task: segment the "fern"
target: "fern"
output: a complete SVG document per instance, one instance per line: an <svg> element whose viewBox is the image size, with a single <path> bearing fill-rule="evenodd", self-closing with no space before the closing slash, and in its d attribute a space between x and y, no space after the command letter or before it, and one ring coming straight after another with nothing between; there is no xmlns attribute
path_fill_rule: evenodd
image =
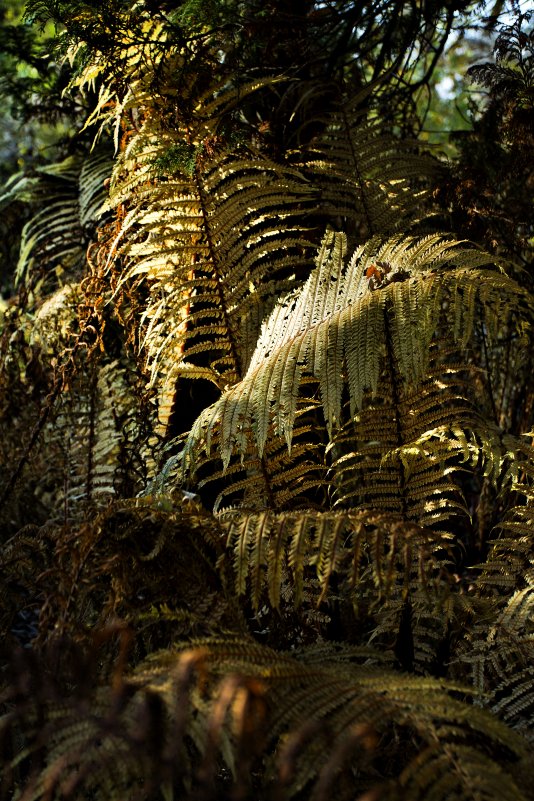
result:
<svg viewBox="0 0 534 801"><path fill-rule="evenodd" d="M38 685L39 696L20 708L29 720L43 719L50 732L46 745L38 738L31 739L11 768L20 770L30 755L41 756L44 765L38 776L30 776L20 798L29 799L92 796L105 799L108 792L137 793L139 798L150 798L156 792L187 797L214 791L218 782L217 764L226 763L240 792L251 791L248 770L255 763L264 730L270 752L263 789L271 784L286 799L305 791L317 799L335 791L340 799L372 789L390 798L440 797L525 799L512 777L512 760L527 756L524 742L484 712L455 697L463 688L429 679L399 677L379 667L359 664L361 655L331 648L320 651L304 649L294 655L278 653L244 639L199 641L193 649L156 655L129 677L119 677L114 688L89 689L93 713L89 713L82 694L72 694L62 702L51 702L45 683ZM388 763L378 761L376 751L379 739L390 741L395 758ZM18 712L3 719L3 724L16 731ZM499 767L491 758L497 750L508 754ZM196 771L193 756L200 760Z"/></svg>
<svg viewBox="0 0 534 801"><path fill-rule="evenodd" d="M312 375L318 380L326 425L330 435L340 423L343 384L348 385L351 413L360 408L365 390L376 393L381 369L384 362L386 338L390 336L392 356L397 364L401 382L418 385L425 372L430 344L437 330L443 304L447 304L447 317L452 323L453 339L465 348L472 334L476 307L480 303L486 324L494 329L496 320L520 310L528 315L528 294L503 274L478 269L488 262L488 257L477 250L462 250L454 243L431 237L421 240L392 240L381 246L374 242L357 250L345 272L342 267L344 241L341 235L327 234L318 258L318 266L298 296L290 295L277 306L264 326L248 371L241 383L227 391L215 405L200 416L193 427L184 451L184 463L189 470L199 449L209 453L211 440L217 430L223 464L227 465L234 449L243 452L243 431L251 430L261 456L271 423L276 435L284 436L290 446L296 410L297 392L303 375ZM365 274L377 262L387 264L392 276L373 292ZM455 270L443 269L446 264L457 261Z"/></svg>
<svg viewBox="0 0 534 801"><path fill-rule="evenodd" d="M86 246L97 222L106 196L105 183L111 173L111 162L109 149L103 146L87 156L79 155L69 157L60 163L39 168L35 177L16 175L11 179L0 199L1 206L19 199L37 206L37 210L23 228L19 259L16 271L17 282L41 279L49 280L50 276L43 275L31 276L31 266L38 261L47 267L51 274L67 271L71 280L77 277L84 262Z"/></svg>
<svg viewBox="0 0 534 801"><path fill-rule="evenodd" d="M527 272L504 262L502 252L528 253L526 221L522 249L495 240L489 253L435 229L450 226L465 186L444 186L443 167L406 134L419 110L414 91L429 79L455 19L453 8L369 8L356 4L310 4L268 14L243 4L188 2L171 11L169 4L35 0L29 11L61 22L60 45L74 72L70 87L85 123L68 158L7 182L0 205L26 209L15 295L1 306L0 393L4 543L0 556L0 621L3 638L0 737L4 796L15 799L302 799L527 799L532 757L533 496L532 419L532 296ZM528 101L528 43L517 25L508 44L500 37L497 64L474 73L510 102L504 127L529 141L521 110ZM497 187L490 202L508 204L508 185Z"/></svg>
<svg viewBox="0 0 534 801"><path fill-rule="evenodd" d="M337 660L335 647L326 648L308 662L308 650L303 648L295 657L239 640L199 643L207 649L207 663L216 676L230 670L242 676L257 678L263 686L268 707L276 711L269 719L269 741L277 745L271 769L283 780L289 797L306 788L315 797L325 797L326 789L333 791L335 776L348 764L356 768L348 786L336 785L341 798L357 789L364 791L381 780L390 780L391 797L402 797L402 783L418 776L417 782L426 780L417 773L426 741L437 758L426 790L439 796L444 782L450 782L457 797L471 798L482 766L487 763L492 780L485 787L489 797L494 797L495 787L502 783L513 798L524 797L504 769L493 769L491 758L474 744L482 737L491 749L490 742L521 754L523 746L490 718L471 706L472 715L465 716L466 704L452 697L461 688L426 679L400 677L373 666L358 666L347 661L346 652ZM378 738L397 735L399 763L404 765L397 785L394 765L373 764L373 751ZM159 661L156 656L140 675L145 681L153 671L153 686L163 686L173 659L167 654ZM449 759L453 750L456 759Z"/></svg>
<svg viewBox="0 0 534 801"><path fill-rule="evenodd" d="M455 666L456 670L469 671L472 684L483 693L484 704L498 716L532 740L531 712L534 700L531 672L533 654L533 558L534 552L532 536L532 449L522 442L514 454L514 469L511 479L516 498L523 498L524 504L511 507L494 534L486 561L479 566L473 584L473 592L482 599L493 598L493 615L483 623L476 623L460 647Z"/></svg>
<svg viewBox="0 0 534 801"><path fill-rule="evenodd" d="M400 516L367 512L327 512L245 513L237 511L228 511L219 516L223 526L228 529L227 550L233 560L236 592L243 595L250 586L254 607L259 608L264 588L268 590L269 603L275 608L279 606L282 583L290 580L295 589L295 603L301 603L304 574L308 582L310 573L316 573L322 600L328 595L330 582L333 576L348 583L355 604L364 599L374 605L384 603L404 585L404 595L413 581L422 591L430 592L430 584L435 584L436 591L447 592L446 582L441 582L445 560L437 554L446 553L451 538L438 539L423 528L406 524ZM411 575L415 567L416 577Z"/></svg>
<svg viewBox="0 0 534 801"><path fill-rule="evenodd" d="M45 446L50 452L57 450L58 458L54 465L54 473L64 478L57 503L57 512L64 511L68 516L84 514L83 510L88 506L105 506L107 502L121 488L121 470L127 447L135 435L135 420L128 421L132 411L124 373L115 362L101 367L89 376L89 381L76 379L71 389L75 394L61 399L44 434ZM76 430L76 438L72 439L72 430Z"/></svg>
<svg viewBox="0 0 534 801"><path fill-rule="evenodd" d="M416 220L420 210L429 197L429 183L438 171L438 165L428 155L421 152L417 144L406 140L400 141L384 130L380 120L367 117L362 107L373 86L371 85L348 100L341 96L330 114L319 120L325 127L324 132L315 137L308 147L302 148L294 157L298 165L321 191L320 209L331 215L344 219L344 230L360 242L377 235L387 236L402 227L405 233Z"/></svg>

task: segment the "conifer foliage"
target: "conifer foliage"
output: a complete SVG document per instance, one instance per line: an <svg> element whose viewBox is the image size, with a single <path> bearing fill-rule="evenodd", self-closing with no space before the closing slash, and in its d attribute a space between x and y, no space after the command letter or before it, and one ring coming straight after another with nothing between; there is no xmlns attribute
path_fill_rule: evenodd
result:
<svg viewBox="0 0 534 801"><path fill-rule="evenodd" d="M421 91L427 91L450 36L473 10L466 0L443 3L188 0L184 2L31 0L24 25L56 25L49 94L39 113L49 115L52 95L71 131L55 154L8 178L0 194L6 229L18 242L2 249L0 328L1 675L0 722L1 798L23 801L87 800L342 799L527 801L532 798L534 659L534 322L532 220L527 211L532 175L525 153L532 142L533 34L529 14L508 17L496 40L496 60L471 71L490 93L451 164L418 140ZM510 168L505 172L484 159L498 152ZM55 90L68 74L67 93Z"/></svg>

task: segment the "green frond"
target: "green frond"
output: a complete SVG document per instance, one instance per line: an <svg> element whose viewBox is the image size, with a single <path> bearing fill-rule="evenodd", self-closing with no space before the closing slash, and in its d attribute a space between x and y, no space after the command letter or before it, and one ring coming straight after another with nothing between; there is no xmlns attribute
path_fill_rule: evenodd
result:
<svg viewBox="0 0 534 801"><path fill-rule="evenodd" d="M399 386L395 397L395 376L385 370L374 398L368 398L361 412L355 415L334 435L330 447L333 503L342 506L366 506L405 514L422 525L440 524L447 518L465 514L463 499L454 475L458 468L457 451L450 445L451 437L448 432L436 444L436 449L425 448L426 439L432 437L442 424L445 429L451 422L471 428L480 423L472 401L466 393L461 370L453 365L449 366L447 375L443 376L443 367L434 364L434 347L429 350L430 362L426 379L417 386Z"/></svg>
<svg viewBox="0 0 534 801"><path fill-rule="evenodd" d="M111 161L108 147L102 146L87 156L79 155L69 157L60 163L37 168L35 176L28 178L21 176L18 180L0 200L0 205L19 199L37 209L23 229L16 278L19 283L30 277L35 281L40 275L29 276L36 261L46 265L46 271L60 273L67 271L69 278L77 278L84 261L86 248L91 234L90 228L96 225L107 194L105 183L111 172Z"/></svg>
<svg viewBox="0 0 534 801"><path fill-rule="evenodd" d="M476 622L460 643L453 669L456 675L467 674L473 685L483 693L484 704L497 716L532 740L534 732L531 722L534 705L534 684L532 680L532 665L534 658L534 574L533 503L532 482L534 477L532 447L517 439L510 442L509 450L510 468L507 475L511 485L506 489L517 504L511 507L495 531L486 559L476 570L472 585L472 594L484 600L488 609L484 618Z"/></svg>
<svg viewBox="0 0 534 801"><path fill-rule="evenodd" d="M534 737L534 729L531 723L534 706L534 683L532 679L532 665L534 658L534 589L533 504L532 481L534 477L532 447L515 441L515 451L511 452L513 469L511 480L512 497L518 500L523 496L524 504L511 507L494 533L498 536L491 543L485 562L477 567L477 574L473 579L472 593L484 599L489 597L492 602L492 616L476 622L460 644L453 670L466 672L474 686L481 691L484 705L506 723L522 732L531 742Z"/></svg>
<svg viewBox="0 0 534 801"><path fill-rule="evenodd" d="M128 373L117 361L87 367L81 364L79 373L71 377L69 386L58 398L43 429L38 447L32 459L42 463L41 473L34 485L35 497L47 506L53 516L59 515L65 520L82 520L88 508L102 508L132 481L131 461L136 459L132 452L136 443L140 445L137 419ZM36 337L43 346L53 339L56 348L58 343L57 318L51 321L52 311L45 317L41 312ZM67 316L67 326L73 320Z"/></svg>
<svg viewBox="0 0 534 801"><path fill-rule="evenodd" d="M477 566L478 572L475 585L478 594L484 597L490 594L500 597L499 608L506 604L513 592L524 588L524 581L529 582L534 561L534 451L531 445L519 438L510 436L502 438L502 443L507 449L504 461L505 466L502 483L506 491L505 497L510 505L506 513L492 532L489 551L483 564Z"/></svg>
<svg viewBox="0 0 534 801"><path fill-rule="evenodd" d="M412 797L402 794L402 787L418 783L436 798L472 798L478 770L487 765L493 781L484 782L482 798L499 798L501 790L507 798L525 798L512 780L513 766L502 762L497 769L491 768L495 753L503 749L511 755L526 756L526 745L508 729L488 714L458 697L464 688L446 682L397 674L372 665L361 665L347 661L348 653L338 654L335 645L324 646L321 655L311 648L309 663L305 647L293 655L273 650L249 641L228 639L196 642L194 647L202 649L206 666L212 676L238 675L248 682L253 678L261 682L263 698L267 706L266 732L273 751L269 761L271 777L278 781L289 798L303 791L323 796L326 788L340 798L351 797L373 786L397 798ZM168 695L172 690L168 677L180 656L166 652L149 660L140 670L138 680ZM381 761L381 746L387 741L390 755L395 741L395 757L386 764ZM418 776L418 766L432 762L432 768ZM351 781L345 786L341 778L345 773Z"/></svg>
<svg viewBox="0 0 534 801"><path fill-rule="evenodd" d="M433 801L440 799L456 799L461 798L483 800L495 798L495 788L499 787L503 801L523 801L525 797L510 774L506 772L490 757L468 744L458 744L453 742L445 746L433 745L421 753L400 776L399 785L391 794L386 793L386 798L397 799Z"/></svg>
<svg viewBox="0 0 534 801"><path fill-rule="evenodd" d="M217 436L223 465L228 465L233 451L242 452L243 431L251 430L261 456L271 425L275 433L291 443L297 395L306 375L318 379L325 421L329 435L340 426L342 389L348 385L352 415L359 409L366 390L376 394L388 347L396 364L401 385L418 385L427 369L430 346L439 326L454 320L452 335L459 349L466 347L472 335L475 312L480 307L482 318L489 328L494 328L495 319L508 319L514 312L529 315L527 293L505 275L489 269L480 269L491 259L486 254L434 236L422 239L396 238L381 244L375 241L357 250L347 268L343 270L344 236L328 232L319 254L317 268L297 295L291 294L279 303L265 323L249 367L241 382L225 392L220 400L202 414L194 424L185 451L185 469L192 469L196 450L209 452L210 441ZM381 274L379 286L373 287L365 272L377 270L376 263L387 265Z"/></svg>
<svg viewBox="0 0 534 801"><path fill-rule="evenodd" d="M295 282L292 276L306 268L312 246L302 229L303 210L310 206L315 192L297 172L250 153L236 159L219 146L208 120L195 135L182 130L177 138L156 127L150 116L139 133L134 136L118 161L112 183L110 203L122 217L110 249L108 263L110 271L120 268L118 287L128 285L140 293L150 292L140 318L138 336L140 354L149 380L158 395L160 424L163 434L172 408L173 389L180 378L193 378L192 368L209 370L211 379L220 387L234 383L248 366L262 320L273 308L281 281ZM156 163L183 141L199 153L188 168L177 166L173 173L158 177Z"/></svg>
<svg viewBox="0 0 534 801"><path fill-rule="evenodd" d="M473 392L478 371L474 367L443 360L446 345L443 340L429 349L429 364L426 377L419 385L400 387L394 405L391 375L382 376L379 389L359 413L352 418L333 436L329 449L332 455L330 474L333 502L341 506L369 506L395 512L404 511L422 526L450 526L452 520L466 519L468 514L462 490L466 474L478 474L498 491L511 491L520 466L517 457L523 445L516 437L504 433L488 421L481 407L482 396Z"/></svg>
<svg viewBox="0 0 534 801"><path fill-rule="evenodd" d="M316 576L320 595L317 600L328 598L330 581L335 577L337 586L347 586L354 606L363 602L373 607L380 603L387 605L388 601L400 594L401 600L416 585L422 593L435 594L435 603L451 590L445 578L446 554L452 538L445 536L439 537L424 528L404 522L400 515L366 511L354 512L317 512L307 511L275 513L271 511L252 513L234 510L224 512L219 518L227 533L227 554L232 561L235 579L235 589L238 594L250 594L254 607L258 608L267 591L270 605L276 608L280 606L280 596L283 582L293 588L295 604L301 604L304 577Z"/></svg>
<svg viewBox="0 0 534 801"><path fill-rule="evenodd" d="M40 713L46 721L50 734L45 747L36 737L27 750L22 752L13 767L20 770L28 760L43 754L43 766L39 772L32 774L16 797L28 801L38 801L38 799L81 798L88 795L102 801L118 795L128 796L144 783L152 768L150 756L133 746L133 738L139 736L146 740L150 735L148 731L143 732L143 718L151 713L156 717L157 711L150 709L150 696L140 694L132 701L122 702L123 709L113 711L113 695L107 692L93 694L91 713L82 713L76 702L52 703L35 710L34 717Z"/></svg>
<svg viewBox="0 0 534 801"><path fill-rule="evenodd" d="M366 119L360 108L361 101L367 92L367 88L348 101L342 100L324 120L325 130L311 141L309 146L295 155L296 163L321 191L321 207L325 212L344 218L351 234L361 241L377 234L389 235L401 227L406 231L429 195L428 183L437 172L438 165L413 142L398 139L385 131L379 118Z"/></svg>
<svg viewBox="0 0 534 801"><path fill-rule="evenodd" d="M530 574L527 587L514 593L490 625L475 624L459 653L456 667L469 671L473 685L482 693L483 705L492 711L497 717L518 730L530 740L534 740L534 728L531 723L534 706L534 685L531 668L534 657L533 627L534 623L534 585Z"/></svg>
<svg viewBox="0 0 534 801"><path fill-rule="evenodd" d="M79 185L79 192L80 222L82 227L93 224L100 219L107 196L106 183L110 177L112 164L108 147L102 145L95 149L83 160L78 181Z"/></svg>
<svg viewBox="0 0 534 801"><path fill-rule="evenodd" d="M228 160L223 152L203 170L197 169L192 177L175 176L146 189L138 198L129 198L130 210L117 240L118 253L129 262L121 281L142 281L150 287L154 302L148 305L141 320L143 331L142 339L148 365L153 381L160 370L167 350L177 354L182 343L184 358L190 361L209 347L213 353L212 368L234 380L246 365L257 332L256 327L272 303L276 278L295 272L303 263L306 246L290 219L302 213L300 204L309 202L310 188L293 173L282 173L278 166L259 160ZM136 151L135 172L137 181L146 155ZM287 221L283 233L268 220L281 218ZM258 310L253 294L258 293Z"/></svg>
<svg viewBox="0 0 534 801"><path fill-rule="evenodd" d="M213 501L214 512L239 504L248 509L282 509L308 506L311 502L319 503L325 495L325 481L324 446L313 427L314 420L307 415L309 408L304 408L294 430L294 439L290 454L283 438L272 437L267 444L263 456L259 457L253 442L249 442L243 458L234 458L228 466L222 465L220 458L213 456L201 457L196 464L196 482L199 490L207 490L211 496L210 487L216 488L217 493ZM175 457L171 457L171 470L167 472L163 485L168 489L177 484L182 484L182 450Z"/></svg>

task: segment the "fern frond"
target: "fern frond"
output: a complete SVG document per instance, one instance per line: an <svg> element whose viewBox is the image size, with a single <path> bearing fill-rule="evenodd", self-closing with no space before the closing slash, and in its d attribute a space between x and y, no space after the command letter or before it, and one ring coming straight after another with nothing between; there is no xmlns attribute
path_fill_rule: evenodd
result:
<svg viewBox="0 0 534 801"><path fill-rule="evenodd" d="M529 294L504 275L482 267L490 258L478 250L466 249L438 237L394 239L380 245L374 242L357 250L344 273L342 269L343 236L329 233L324 240L316 269L297 296L290 295L277 306L264 326L254 355L242 382L225 392L218 402L199 417L192 429L185 452L185 469L191 469L197 449L209 453L210 441L216 434L223 463L227 466L234 451L242 451L242 430L252 430L260 456L263 451L270 426L290 444L295 416L295 397L304 375L318 378L324 415L329 434L340 425L342 387L348 385L352 414L358 409L367 390L376 393L381 369L385 360L387 338L403 384L418 385L427 369L430 346L446 305L446 319L453 321L452 335L460 348L465 348L473 332L473 320L479 303L485 324L494 329L496 319L509 318L514 312L528 316ZM372 290L365 272L377 262L389 265L382 284ZM454 269L443 269L447 263L457 264Z"/></svg>
<svg viewBox="0 0 534 801"><path fill-rule="evenodd" d="M27 800L91 797L101 801L117 796L151 798L156 790L174 781L176 790L191 778L192 766L184 741L186 730L196 731L190 720L188 692L195 679L194 669L200 665L201 653L187 654L171 680L175 690L175 696L185 708L172 703L172 720L167 723L165 710L158 695L151 692L150 688L136 690L119 683L114 689L86 687L85 694L82 688L69 689L63 701L53 697L53 678L50 687L36 685L37 697L26 699L26 705L3 721L19 737L25 737L25 747L11 763L11 772L26 774L16 791L16 798ZM159 753L157 741L166 742L168 734L167 754ZM32 769L32 760L40 761L40 769ZM19 714L25 725L20 726Z"/></svg>
<svg viewBox="0 0 534 801"><path fill-rule="evenodd" d="M353 604L364 601L372 606L386 602L400 591L404 594L413 582L424 592L431 593L431 585L438 596L448 593L445 577L445 554L451 541L450 537L438 538L435 534L415 525L409 525L398 515L368 511L354 512L316 512L306 511L279 513L246 513L237 510L224 512L219 519L228 532L227 551L234 565L235 589L238 594L250 592L254 606L258 608L267 589L270 606L279 607L282 582L289 582L294 588L296 605L302 601L303 576L317 576L321 599L327 597L331 580L335 576L337 586L340 582L348 586Z"/></svg>
<svg viewBox="0 0 534 801"><path fill-rule="evenodd" d="M345 219L348 232L361 241L376 235L392 234L401 227L406 231L428 197L428 183L437 170L437 163L421 151L415 142L400 141L384 129L380 119L366 119L360 108L362 98L368 90L364 89L361 95L357 94L348 101L342 99L324 121L325 131L315 138L307 148L295 156L298 166L321 190L321 209L334 216L340 216Z"/></svg>
<svg viewBox="0 0 534 801"><path fill-rule="evenodd" d="M501 759L498 770L491 767L496 753L506 752L526 757L527 748L524 742L490 715L458 698L461 687L426 678L413 678L371 666L347 662L345 653L338 658L335 646L325 646L321 655L314 654L309 664L305 647L295 655L275 651L253 642L229 639L196 642L204 650L207 668L214 676L232 673L261 681L266 704L268 740L275 753L269 758L270 774L277 776L289 798L303 791L324 797L325 785L331 793L337 788L337 797L345 798L383 782L389 782L382 789L392 788L392 798L404 798L401 786L418 780L437 799L453 797L471 799L478 771L487 764L493 781L484 782L484 798L498 798L503 786L507 798L524 799L523 794L511 779L513 767ZM139 682L150 680L152 688L169 694L168 674L178 656L167 652L148 661L139 674ZM388 742L388 754L396 756L385 764L381 759L381 747ZM418 766L431 760L435 763L417 779ZM351 780L346 785L335 781L346 770Z"/></svg>
<svg viewBox="0 0 534 801"><path fill-rule="evenodd" d="M534 512L534 452L532 446L520 438L507 436L502 438L502 444L508 449L504 460L505 468L502 483L504 489L500 501L509 505L508 509L492 532L493 538L490 542L490 549L483 564L477 566L478 572L475 583L476 593L482 597L494 594L500 609L507 603L514 591L524 588L524 582L529 581L534 558L534 540L533 536Z"/></svg>
<svg viewBox="0 0 534 801"><path fill-rule="evenodd" d="M531 668L534 657L534 532L533 454L531 445L514 440L510 449L511 468L508 475L510 486L507 490L516 501L523 501L509 510L494 532L496 538L492 541L485 561L477 566L471 590L474 597L491 600L491 616L487 613L484 619L476 622L460 643L453 667L456 674L467 673L474 687L482 692L483 703L498 717L520 731L531 741L534 736L534 729L531 723L534 706L534 685Z"/></svg>
<svg viewBox="0 0 534 801"><path fill-rule="evenodd" d="M111 271L121 270L115 283L120 288L127 285L140 295L150 293L139 320L137 345L150 386L154 388L158 397L160 433L165 437L178 379L194 377L194 370L208 370L211 381L221 388L236 381L247 368L263 318L271 311L282 283L294 284L294 276L306 269L312 246L301 224L304 211L312 205L314 190L295 170L280 166L245 150L241 156L230 155L215 133L219 118L206 117L173 135L157 126L150 116L124 149L115 169L110 202L119 217L117 234L109 249L108 266ZM279 219L286 223L280 231Z"/></svg>
<svg viewBox="0 0 534 801"><path fill-rule="evenodd" d="M38 260L49 272L67 269L70 280L78 277L77 273L83 264L86 248L101 211L107 193L105 182L111 172L111 160L108 147L102 146L87 156L79 155L69 157L60 163L38 168L34 177L28 179L22 176L0 200L0 204L19 199L34 206L37 210L23 228L19 259L16 272L17 283L25 281L32 266Z"/></svg>
<svg viewBox="0 0 534 801"><path fill-rule="evenodd" d="M226 468L216 456L201 457L196 464L196 487L212 500L212 507L215 512L238 504L247 509L282 509L319 504L325 496L325 479L324 446L314 427L314 420L309 414L309 404L303 409L299 409L299 420L295 427L291 453L288 453L286 442L282 438L272 437L267 444L262 458L259 458L253 442L247 444L245 454L240 458L234 458ZM182 484L182 464L183 452L171 458L172 468L166 475L163 485L167 491L177 484ZM215 496L211 487L216 490Z"/></svg>
<svg viewBox="0 0 534 801"><path fill-rule="evenodd" d="M135 440L137 431L133 400L124 371L116 361L88 371L88 375L73 376L69 391L61 394L42 435L42 446L48 453L49 463L35 490L38 497L45 494L55 513L63 516L65 520L81 518L88 507L104 507L125 482L124 467L128 461L127 452Z"/></svg>
<svg viewBox="0 0 534 801"><path fill-rule="evenodd" d="M442 746L432 746L419 755L401 775L399 781L399 787L385 797L395 799L435 801L446 798L478 799L484 801L495 797L495 788L499 787L504 801L523 801L525 797L512 777L503 770L497 762L469 744L450 743Z"/></svg>
<svg viewBox="0 0 534 801"><path fill-rule="evenodd" d="M464 504L459 487L453 479L458 466L457 450L453 448L448 434L438 443L435 451L425 450L424 442L443 426L453 421L458 426L474 427L481 424L473 404L467 395L460 369L452 365L448 367L448 374L443 376L443 366L435 366L432 347L427 378L417 386L399 386L395 392L395 376L385 369L374 397L368 399L361 412L351 417L347 415L348 422L333 437L329 448L332 454L331 469L333 502L341 506L369 506L407 515L421 525L434 526L447 519L465 514Z"/></svg>
<svg viewBox="0 0 534 801"><path fill-rule="evenodd" d="M455 666L456 670L466 670L474 686L482 693L483 705L490 709L497 717L518 730L530 740L534 739L534 728L531 723L534 706L534 685L531 668L534 657L534 586L531 570L527 587L514 593L490 625L475 624L459 651Z"/></svg>
<svg viewBox="0 0 534 801"><path fill-rule="evenodd" d="M309 201L311 189L296 176L262 160L230 159L221 154L202 170L196 168L192 176L172 176L140 194L138 199L129 194L130 211L119 235L124 240L118 252L130 262L122 280L143 281L149 284L154 301L147 306L142 319L143 341L148 365L153 381L168 350L178 354L179 343L184 343L184 358L191 361L209 347L212 353L212 369L224 374L232 381L241 374L256 336L256 326L272 301L276 280L302 267L306 246L290 219L302 214L300 204ZM153 171L151 164L166 145L158 135L159 144L135 154L135 176L139 182L140 166L148 163L148 177ZM283 233L270 221L281 217L288 221ZM253 296L256 291L260 307L256 311ZM179 325L187 316L187 325Z"/></svg>

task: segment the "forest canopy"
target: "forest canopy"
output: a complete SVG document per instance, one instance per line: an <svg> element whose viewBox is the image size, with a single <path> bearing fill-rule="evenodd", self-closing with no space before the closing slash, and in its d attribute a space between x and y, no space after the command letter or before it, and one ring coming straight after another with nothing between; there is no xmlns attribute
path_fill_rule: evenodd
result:
<svg viewBox="0 0 534 801"><path fill-rule="evenodd" d="M350 0L20 0L0 3L0 423L0 632L0 798L12 801L198 801L233 800L527 801L534 798L531 777L534 734L534 219L534 37L532 12L519 2Z"/></svg>

